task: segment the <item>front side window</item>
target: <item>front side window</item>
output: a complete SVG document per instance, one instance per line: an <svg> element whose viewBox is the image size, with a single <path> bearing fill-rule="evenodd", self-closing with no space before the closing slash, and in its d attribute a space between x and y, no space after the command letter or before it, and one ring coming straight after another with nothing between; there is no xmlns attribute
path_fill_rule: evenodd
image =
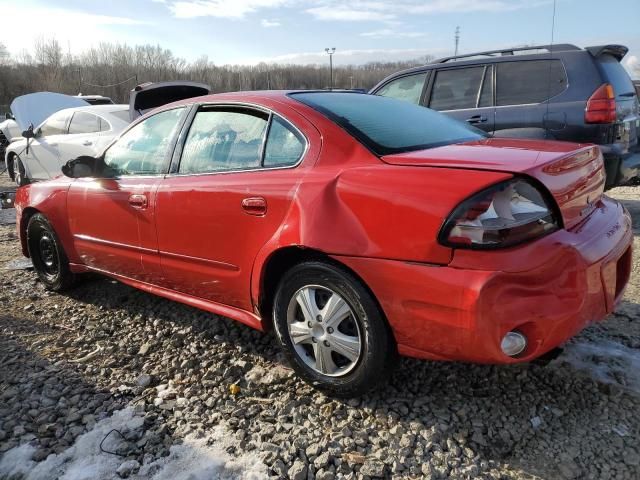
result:
<svg viewBox="0 0 640 480"><path fill-rule="evenodd" d="M181 107L156 114L142 121L123 134L118 141L105 152L104 160L107 167L113 169L117 175L147 175L165 173L170 144L179 127L185 108Z"/></svg>
<svg viewBox="0 0 640 480"><path fill-rule="evenodd" d="M70 113L63 111L54 114L48 118L45 122L40 128L40 134L45 137L54 135L67 134L67 125Z"/></svg>
<svg viewBox="0 0 640 480"><path fill-rule="evenodd" d="M422 74L406 76L393 80L385 85L374 94L389 97L407 101L416 104L420 103L421 96L427 74L423 72Z"/></svg>
<svg viewBox="0 0 640 480"><path fill-rule="evenodd" d="M225 110L215 109L204 109L197 113L189 130L183 150L178 173L189 174L258 168L261 164L262 147L268 123L268 117L266 113L242 109Z"/></svg>
<svg viewBox="0 0 640 480"><path fill-rule="evenodd" d="M567 88L567 77L562 63L558 60L532 60L528 61L514 61L497 64L496 93L496 105L501 106L541 103L563 91Z"/></svg>
<svg viewBox="0 0 640 480"><path fill-rule="evenodd" d="M424 149L486 138L486 134L475 128L433 110L394 99L380 96L341 92L307 92L289 94L290 97L318 111L345 130L378 156Z"/></svg>
<svg viewBox="0 0 640 480"><path fill-rule="evenodd" d="M443 70L437 71L430 102L430 108L441 111L476 108L479 91L484 72L484 67L472 67L470 68L464 68Z"/></svg>
<svg viewBox="0 0 640 480"><path fill-rule="evenodd" d="M100 132L100 119L95 115L85 112L76 112L73 116L69 128L69 134L78 134Z"/></svg>

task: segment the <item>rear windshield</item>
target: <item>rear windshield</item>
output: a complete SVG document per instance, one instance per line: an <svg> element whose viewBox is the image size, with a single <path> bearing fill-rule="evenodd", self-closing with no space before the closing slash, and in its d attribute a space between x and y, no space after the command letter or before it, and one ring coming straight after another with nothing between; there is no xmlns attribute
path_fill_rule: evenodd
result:
<svg viewBox="0 0 640 480"><path fill-rule="evenodd" d="M395 99L375 95L335 92L306 92L289 94L291 97L315 109L343 128L377 155L385 155L425 149L484 138L488 136L482 131L430 109Z"/></svg>
<svg viewBox="0 0 640 480"><path fill-rule="evenodd" d="M116 110L109 112L110 114L123 121L129 123L130 121L130 114L128 109L123 109L121 110Z"/></svg>
<svg viewBox="0 0 640 480"><path fill-rule="evenodd" d="M635 90L629 75L621 64L614 56L604 54L598 57L598 61L603 71L607 81L612 85L616 96L635 93Z"/></svg>

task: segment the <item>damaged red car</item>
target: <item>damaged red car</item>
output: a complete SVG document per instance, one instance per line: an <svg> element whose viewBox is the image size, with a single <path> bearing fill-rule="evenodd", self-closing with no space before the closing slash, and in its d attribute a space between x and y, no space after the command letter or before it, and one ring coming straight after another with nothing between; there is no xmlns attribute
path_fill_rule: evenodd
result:
<svg viewBox="0 0 640 480"><path fill-rule="evenodd" d="M532 360L559 346L590 323L604 319L619 303L630 274L632 231L630 217L621 204L603 195L604 175L602 155L596 146L546 141L492 138L472 127L425 108L388 98L350 92L250 92L197 97L162 107L137 120L97 158L83 157L69 161L63 169L65 176L20 188L17 194L18 227L24 254L31 258L41 281L56 292L70 287L85 272L98 272L142 290L231 318L263 331L272 328L295 372L311 384L335 396L357 396L384 381L400 354L424 359L506 364Z"/></svg>

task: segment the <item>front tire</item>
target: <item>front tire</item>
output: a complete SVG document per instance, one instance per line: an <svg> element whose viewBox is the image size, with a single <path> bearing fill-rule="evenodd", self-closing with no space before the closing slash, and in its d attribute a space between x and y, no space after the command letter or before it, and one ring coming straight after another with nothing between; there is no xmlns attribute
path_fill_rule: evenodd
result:
<svg viewBox="0 0 640 480"><path fill-rule="evenodd" d="M345 270L324 262L312 261L299 264L285 274L278 289L274 303L274 325L278 340L294 370L308 383L316 388L336 397L353 397L362 395L386 381L395 363L396 347L385 318L373 297L357 278Z"/></svg>
<svg viewBox="0 0 640 480"><path fill-rule="evenodd" d="M68 260L58 236L44 215L37 213L30 218L27 228L27 243L29 252L34 268L40 279L47 289L58 292L70 288L75 282L75 276L70 270Z"/></svg>

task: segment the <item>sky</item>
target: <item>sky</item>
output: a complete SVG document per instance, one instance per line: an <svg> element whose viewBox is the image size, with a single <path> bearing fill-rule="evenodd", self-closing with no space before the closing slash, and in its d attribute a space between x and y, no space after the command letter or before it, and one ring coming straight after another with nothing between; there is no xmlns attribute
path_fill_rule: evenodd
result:
<svg viewBox="0 0 640 480"><path fill-rule="evenodd" d="M362 64L370 61L407 60L425 55L444 56L453 54L455 26L460 26L460 53L528 44L550 44L552 35L553 0L399 0L395 1L361 0L87 0L0 0L0 11L4 20L0 39L13 54L32 49L37 36L57 38L65 50L77 53L102 41L135 44L158 44L191 61L205 55L216 64L252 64L260 61L286 63L327 63L326 47L335 47L334 63L339 64ZM618 0L609 14L606 7L615 3L601 0L556 0L554 42L586 46L607 43L622 43L631 49L624 62L628 66L640 64L640 0Z"/></svg>

